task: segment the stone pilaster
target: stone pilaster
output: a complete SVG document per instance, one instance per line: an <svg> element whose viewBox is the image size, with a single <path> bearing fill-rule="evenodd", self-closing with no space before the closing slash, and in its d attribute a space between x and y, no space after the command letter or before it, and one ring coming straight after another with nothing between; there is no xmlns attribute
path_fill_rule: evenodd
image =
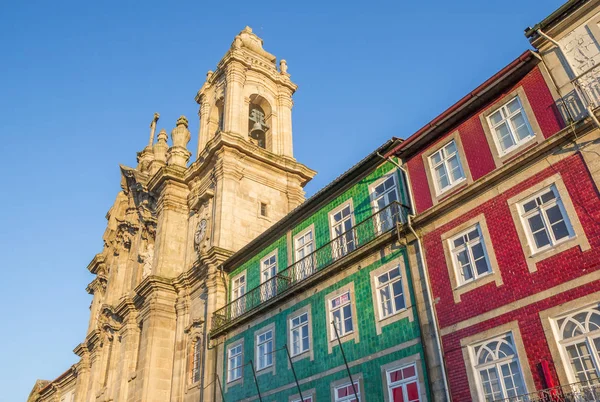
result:
<svg viewBox="0 0 600 402"><path fill-rule="evenodd" d="M77 373L77 377L75 391L75 402L87 402L87 396L88 392L90 377L90 357L89 352L87 348L84 344L80 344L74 349L74 353L80 357L80 360L76 367Z"/></svg>
<svg viewBox="0 0 600 402"><path fill-rule="evenodd" d="M243 121L247 120L247 116L242 116L243 87L245 80L245 74L243 65L236 61L232 61L227 67L226 73L227 83L225 101L225 113L224 130L233 133L243 136L248 134L243 132L242 127Z"/></svg>
<svg viewBox="0 0 600 402"><path fill-rule="evenodd" d="M166 167L161 173L160 177L155 177L148 186L159 195L157 205L157 229L154 250L154 261L152 265L152 274L163 277L174 278L185 270L185 260L188 223L188 214L187 199L189 192L188 187L184 182L182 176L183 172L174 168Z"/></svg>
<svg viewBox="0 0 600 402"><path fill-rule="evenodd" d="M176 324L176 313L175 309L176 297L176 291L169 280L154 276L150 276L144 280L136 290L137 294L136 303L139 307L143 328L141 339L139 362L137 373L136 390L134 400L138 402L161 402L169 400L171 392L171 383L173 364Z"/></svg>
<svg viewBox="0 0 600 402"><path fill-rule="evenodd" d="M180 291L180 295L177 299L175 307L177 319L175 338L176 337L174 352L174 362L172 380L173 384L171 394L171 401L178 401L182 400L188 388L187 373L187 358L189 346L186 337L185 332L189 318L189 304L186 290L183 287Z"/></svg>

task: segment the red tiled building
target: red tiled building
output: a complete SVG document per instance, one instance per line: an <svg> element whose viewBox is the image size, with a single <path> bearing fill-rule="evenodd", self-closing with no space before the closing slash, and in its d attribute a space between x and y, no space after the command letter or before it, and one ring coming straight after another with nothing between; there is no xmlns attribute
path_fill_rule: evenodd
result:
<svg viewBox="0 0 600 402"><path fill-rule="evenodd" d="M600 398L600 308L600 126L596 114L600 98L600 68L594 67L600 59L600 1L570 1L527 33L537 51L525 53L397 147L393 153L401 158L413 198L414 216L410 223L414 231L415 259L424 266L428 281L422 286L434 307L449 392L453 401L486 400L518 400L524 394L544 395L581 392L588 398Z"/></svg>

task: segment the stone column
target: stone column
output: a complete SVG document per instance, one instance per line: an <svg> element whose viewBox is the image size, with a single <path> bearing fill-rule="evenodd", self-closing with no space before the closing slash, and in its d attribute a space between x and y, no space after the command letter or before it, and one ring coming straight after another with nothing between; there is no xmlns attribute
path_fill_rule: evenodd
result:
<svg viewBox="0 0 600 402"><path fill-rule="evenodd" d="M175 336L174 364L173 369L172 380L171 401L181 401L186 390L186 367L187 345L185 333L185 328L188 321L188 304L186 295L178 296L175 308L177 318ZM184 293L183 288L179 292Z"/></svg>
<svg viewBox="0 0 600 402"><path fill-rule="evenodd" d="M133 399L138 402L163 402L169 400L171 393L171 378L173 367L176 320L175 304L176 300L176 292L170 281L155 277L148 277L137 291L139 296L143 298L140 314L144 324L140 348L139 367L137 373L136 397Z"/></svg>
<svg viewBox="0 0 600 402"><path fill-rule="evenodd" d="M243 65L241 63L233 61L227 67L226 76L227 74L227 82L225 102L225 112L224 131L234 133L245 137L247 135L242 128L242 119L248 117L241 115L243 100L242 96L243 92L243 87L245 80L245 73Z"/></svg>
<svg viewBox="0 0 600 402"><path fill-rule="evenodd" d="M84 344L81 344L75 348L74 353L80 357L80 361L77 365L77 377L75 391L75 402L86 402L87 398L89 384L90 374L90 361L89 352L87 348Z"/></svg>
<svg viewBox="0 0 600 402"><path fill-rule="evenodd" d="M278 107L278 121L279 125L278 133L280 146L279 151L280 155L293 158L292 127L292 106L293 108L292 91L285 87L279 87L280 92L277 97Z"/></svg>
<svg viewBox="0 0 600 402"><path fill-rule="evenodd" d="M117 312L123 319L123 323L119 332L120 344L118 368L115 378L116 385L114 395L114 401L128 401L129 386L135 373L136 353L138 344L139 330L137 319L138 314L130 298L122 302L117 308Z"/></svg>
<svg viewBox="0 0 600 402"><path fill-rule="evenodd" d="M205 96L201 96L199 100L200 105L198 115L199 115L200 123L198 142L197 155L200 155L204 149L211 136L209 132L210 123L209 121L211 104L205 99ZM214 104L213 107L217 107Z"/></svg>
<svg viewBox="0 0 600 402"><path fill-rule="evenodd" d="M189 210L187 206L188 187L183 181L182 172L167 169L163 177L158 179L163 182L150 189L160 194L157 204L157 227L154 251L154 261L152 265L152 274L167 278L172 278L185 271L185 260Z"/></svg>
<svg viewBox="0 0 600 402"><path fill-rule="evenodd" d="M224 279L221 275L221 271L217 270L220 264L219 259L213 257L213 261L208 266L208 275L206 281L206 285L208 290L207 305L207 314L208 322L204 323L207 325L207 333L209 333L212 327L211 317L213 316L214 312L225 305L227 301ZM209 351L208 342L204 347L205 359L203 376L205 387L212 382L212 385L204 390L203 401L213 401L213 395L217 395L217 400L220 400L220 395L217 389L218 386L215 380L215 373L222 373L222 362L223 356L219 354L219 350L216 346ZM222 378L219 379L223 382Z"/></svg>

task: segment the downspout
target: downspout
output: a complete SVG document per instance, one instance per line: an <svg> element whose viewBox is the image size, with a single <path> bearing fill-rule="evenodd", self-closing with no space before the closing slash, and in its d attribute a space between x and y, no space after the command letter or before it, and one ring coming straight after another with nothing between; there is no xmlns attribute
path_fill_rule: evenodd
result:
<svg viewBox="0 0 600 402"><path fill-rule="evenodd" d="M204 301L204 320L203 337L202 344L203 342L203 347L207 346L207 338L208 316L208 290L206 287L204 291L199 298ZM204 393L205 371L205 367L206 353L202 353L201 369L201 373L200 396L200 402L203 402L204 398Z"/></svg>
<svg viewBox="0 0 600 402"><path fill-rule="evenodd" d="M407 214L407 226L416 238L419 258L419 262L423 268L426 290L428 301L428 308L430 309L433 320L433 324L434 334L437 345L437 351L440 362L445 395L447 401L451 401L449 391L448 383L442 350L441 339L438 331L439 326L436 313L433 304L432 293L425 262L423 256L423 249L420 237L417 234L412 225L411 221L414 216L415 208L414 197L408 173L405 168L392 159L391 156L386 158L382 155L378 153L381 158L386 159L401 170L404 174L406 181L407 188L411 204L412 214Z"/></svg>
<svg viewBox="0 0 600 402"><path fill-rule="evenodd" d="M566 62L568 60L565 53L562 48L559 42L549 36L540 29L537 29L536 32L537 33L544 38L557 47L558 50ZM597 128L600 128L600 122L594 113L588 102L584 98L580 93L581 100L586 104L585 107L588 114L593 121ZM574 72L571 70L573 77L576 77ZM577 91L577 86L576 89Z"/></svg>

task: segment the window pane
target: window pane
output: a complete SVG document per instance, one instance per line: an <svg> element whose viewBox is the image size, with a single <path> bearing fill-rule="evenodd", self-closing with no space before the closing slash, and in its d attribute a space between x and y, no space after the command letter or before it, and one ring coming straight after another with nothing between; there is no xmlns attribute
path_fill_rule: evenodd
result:
<svg viewBox="0 0 600 402"><path fill-rule="evenodd" d="M517 97L510 102L506 106L510 114L511 114L520 109L520 105Z"/></svg>
<svg viewBox="0 0 600 402"><path fill-rule="evenodd" d="M554 191L551 190L546 193L542 195L540 197L543 203L545 203L556 198Z"/></svg>
<svg viewBox="0 0 600 402"><path fill-rule="evenodd" d="M550 240L546 231L544 230L538 232L533 235L535 243L537 248L541 248L550 244Z"/></svg>
<svg viewBox="0 0 600 402"><path fill-rule="evenodd" d="M541 215L537 214L527 219L529 223L532 232L536 232L544 228L543 219L542 221Z"/></svg>
<svg viewBox="0 0 600 402"><path fill-rule="evenodd" d="M457 154L448 160L450 166L452 179L455 181L462 179L464 177L460 164Z"/></svg>
<svg viewBox="0 0 600 402"><path fill-rule="evenodd" d="M436 153L432 155L431 159L434 165L436 165L440 163L441 161L441 152L436 152Z"/></svg>
<svg viewBox="0 0 600 402"><path fill-rule="evenodd" d="M507 123L506 122L499 125L501 126L496 127L496 134L502 150L506 150L516 144L510 133Z"/></svg>
<svg viewBox="0 0 600 402"><path fill-rule="evenodd" d="M490 120L494 126L501 122L503 118L501 114L500 110L491 115L490 118Z"/></svg>
<svg viewBox="0 0 600 402"><path fill-rule="evenodd" d="M486 260L487 259L483 258L476 261L475 264L478 275L482 275L489 272L490 271Z"/></svg>
<svg viewBox="0 0 600 402"><path fill-rule="evenodd" d="M563 221L562 221L552 225L552 228L554 236L556 240L560 240L569 236L569 232L565 222Z"/></svg>
<svg viewBox="0 0 600 402"><path fill-rule="evenodd" d="M443 189L449 185L449 181L447 176L445 166L443 165L439 165L435 170L438 182L439 189Z"/></svg>
<svg viewBox="0 0 600 402"><path fill-rule="evenodd" d="M457 149L456 150L456 145L454 141L452 141L445 147L446 153L446 155L451 155L455 153L456 153Z"/></svg>
<svg viewBox="0 0 600 402"><path fill-rule="evenodd" d="M535 200L531 200L523 205L523 208L524 212L528 212L536 208L537 206L537 204Z"/></svg>

